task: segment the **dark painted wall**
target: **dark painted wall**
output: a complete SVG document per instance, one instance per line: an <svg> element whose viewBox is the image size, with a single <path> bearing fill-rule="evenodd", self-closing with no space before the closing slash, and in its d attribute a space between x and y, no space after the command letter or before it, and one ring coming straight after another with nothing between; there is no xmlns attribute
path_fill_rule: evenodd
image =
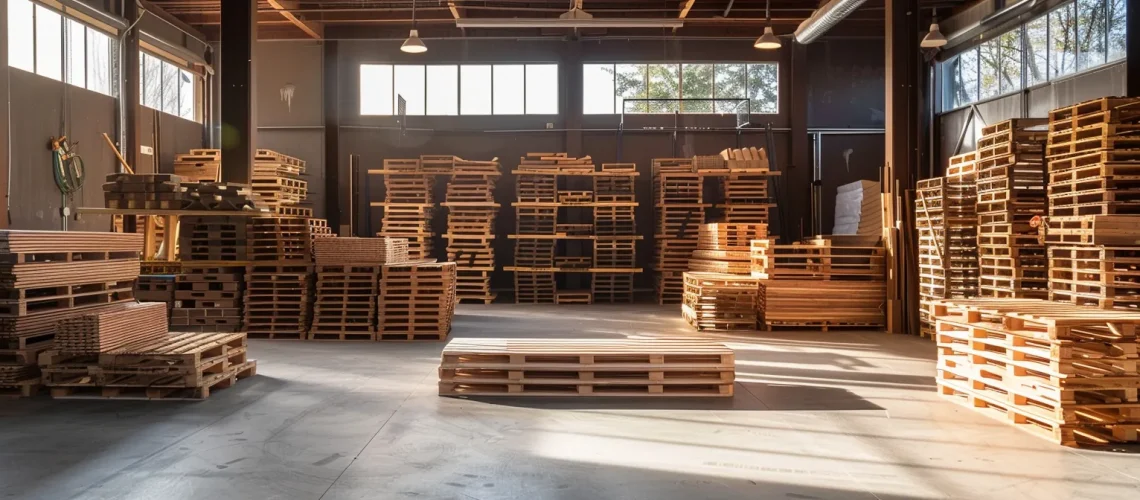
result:
<svg viewBox="0 0 1140 500"><path fill-rule="evenodd" d="M863 40L835 40L816 42L808 45L809 70L808 111L809 128L883 128L885 124L885 84L884 45L881 39Z"/></svg>
<svg viewBox="0 0 1140 500"><path fill-rule="evenodd" d="M105 132L114 135L114 99L110 97L19 70L10 67L11 132L10 143L11 153L10 216L12 229L61 230L61 196L54 180L49 140L53 136L68 135L73 149L83 158L87 178L82 188L67 205L74 207L103 207L102 184L106 175L114 171L116 159L100 134ZM110 228L110 218L106 216L85 216L78 220L69 220L69 230L106 230Z"/></svg>
<svg viewBox="0 0 1140 500"><path fill-rule="evenodd" d="M139 116L138 125L142 133L141 145L155 148L159 166L157 171L161 173L173 173L173 163L177 155L188 153L192 149L205 148L202 124L148 108L143 107ZM140 173L155 172L155 159L153 155L139 154L139 165L134 169ZM156 117L159 125L157 132L159 141L155 142L156 130L154 126Z"/></svg>

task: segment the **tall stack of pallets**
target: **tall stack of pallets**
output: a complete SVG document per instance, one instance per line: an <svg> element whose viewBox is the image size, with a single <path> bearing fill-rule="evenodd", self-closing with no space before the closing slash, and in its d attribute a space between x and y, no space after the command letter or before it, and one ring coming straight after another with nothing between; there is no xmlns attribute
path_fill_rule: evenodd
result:
<svg viewBox="0 0 1140 500"><path fill-rule="evenodd" d="M377 323L378 327L377 340L446 340L450 332L456 301L457 265L453 261L442 263L388 264L383 266L381 271L377 309L378 313Z"/></svg>
<svg viewBox="0 0 1140 500"><path fill-rule="evenodd" d="M636 240L644 238L636 233L634 211L638 204L634 199L634 181L638 174L634 164L605 164L598 170L590 157L572 158L563 153L527 153L515 171L517 192L516 211L517 232L509 237L516 240L515 265L505 269L515 273L516 303L590 304L597 300L607 302L632 302L633 276L642 270L636 267Z"/></svg>
<svg viewBox="0 0 1140 500"><path fill-rule="evenodd" d="M244 317L246 331L251 338L290 339L305 339L310 318L311 290L313 279L311 259L311 224L309 219L298 217L278 216L274 217L250 217L248 223L249 249L249 262L245 271Z"/></svg>
<svg viewBox="0 0 1140 500"><path fill-rule="evenodd" d="M976 193L976 152L951 157L946 176L922 180L917 183L915 202L916 226L918 233L918 250L921 333L925 336L933 336L933 322L929 316L929 304L938 299L978 296L979 258L977 235L978 223Z"/></svg>
<svg viewBox="0 0 1140 500"><path fill-rule="evenodd" d="M1046 238L1049 261L1049 296L1054 300L1103 308L1140 309L1140 222L1140 99L1105 97L1054 110L1050 114L1047 153L1049 161L1049 216L1047 221Z"/></svg>
<svg viewBox="0 0 1140 500"><path fill-rule="evenodd" d="M770 179L780 173L770 169L767 152L761 148L750 147L738 149L726 149L717 156L699 156L694 158L695 171L701 174L717 178L719 182L721 202L715 204L721 220L731 223L768 224L770 220L770 212L776 206L770 195Z"/></svg>
<svg viewBox="0 0 1140 500"><path fill-rule="evenodd" d="M312 323L307 337L311 340L376 340L377 299L381 266L387 263L395 263L400 259L406 260L409 252L406 241L392 238L350 238L329 237L316 240L313 248L316 272L315 302Z"/></svg>
<svg viewBox="0 0 1140 500"><path fill-rule="evenodd" d="M456 262L458 275L457 290L458 299L478 302L489 303L495 299L490 283L491 273L495 270L494 229L495 219L500 205L494 201L494 188L497 180L501 175L500 166L497 158L490 161L469 161L456 158L450 174L451 180L447 187L446 200L442 205L448 209L446 238L448 242L447 250L448 260Z"/></svg>
<svg viewBox="0 0 1140 500"><path fill-rule="evenodd" d="M978 231L977 240L980 258L979 295L983 297L1016 298L1046 298L1047 264L1044 245L1040 240L1037 227L1031 224L1033 218L1043 216L1045 210L1044 165L1045 119L1013 119L983 128L983 135L978 142L978 158L976 162Z"/></svg>
<svg viewBox="0 0 1140 500"><path fill-rule="evenodd" d="M307 199L307 182L302 179L305 174L306 163L302 160L267 149L258 149L254 157L254 164L251 180L251 190L256 196L260 204L267 206L274 214L308 217L312 216L312 208L301 206ZM187 154L178 155L174 163L175 174L183 177L187 183L220 182L221 151L217 149L193 149Z"/></svg>
<svg viewBox="0 0 1140 500"><path fill-rule="evenodd" d="M751 242L752 264L752 276L759 279L764 295L759 316L767 329L803 327L826 330L833 328L879 328L886 325L886 274L885 249L880 246L844 246L822 237L788 245L777 245L774 240L756 239Z"/></svg>
<svg viewBox="0 0 1140 500"><path fill-rule="evenodd" d="M592 302L615 303L629 303L633 301L633 281L637 268L636 249L638 236L636 231L635 214L636 205L635 196L636 165L632 163L603 163L593 177L593 222L594 226L593 255L591 283L591 298Z"/></svg>
<svg viewBox="0 0 1140 500"><path fill-rule="evenodd" d="M74 316L111 309L133 300L134 285L139 273L139 259L143 244L142 234L135 234L0 230L0 291L4 296L0 304L0 395L27 397L35 393L40 383L37 356L52 345L58 321Z"/></svg>
<svg viewBox="0 0 1140 500"><path fill-rule="evenodd" d="M684 272L683 276L684 282L684 292L682 304L682 316L690 325L699 330L756 330L759 306L764 300L765 291L758 278L745 275L710 272Z"/></svg>
<svg viewBox="0 0 1140 500"><path fill-rule="evenodd" d="M245 280L244 272L250 256L248 232L249 226L248 217L236 215L219 215L215 216L182 216L179 237L179 254L183 271L175 277L174 303L171 312L171 327L177 331L208 332L234 332L242 329Z"/></svg>
<svg viewBox="0 0 1140 500"><path fill-rule="evenodd" d="M710 272L743 275L750 275L752 270L751 240L768 238L767 224L753 223L712 223L700 225L697 246L689 260L688 270L696 272Z"/></svg>
<svg viewBox="0 0 1140 500"><path fill-rule="evenodd" d="M938 391L945 397L1058 444L1077 447L1140 442L1140 400L1137 396L1140 378L1137 350L1137 328L1140 324L1140 313L1133 311L1098 311L1082 306L1031 299L951 299L932 304L938 350Z"/></svg>
<svg viewBox="0 0 1140 500"><path fill-rule="evenodd" d="M656 223L654 238L655 242L654 266L658 304L678 303L682 301L684 288L683 275L689 268L689 259L697 247L697 230L705 221L705 212L703 178L693 170L693 159L662 158L652 160L653 198Z"/></svg>
<svg viewBox="0 0 1140 500"><path fill-rule="evenodd" d="M413 259L426 259L432 256L432 222L434 211L433 193L434 175L423 171L421 160L415 159L384 159L382 174L385 190L385 201L374 205L382 207L383 213L379 236L404 239L408 240L409 256Z"/></svg>

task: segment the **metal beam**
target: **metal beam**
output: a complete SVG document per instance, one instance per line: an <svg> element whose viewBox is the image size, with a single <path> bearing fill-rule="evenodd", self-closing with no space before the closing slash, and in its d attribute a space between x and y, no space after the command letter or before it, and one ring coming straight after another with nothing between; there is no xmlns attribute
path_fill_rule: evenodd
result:
<svg viewBox="0 0 1140 500"><path fill-rule="evenodd" d="M124 99L124 104L122 114L122 139L119 145L122 154L128 165L135 169L139 164L141 141L141 132L138 126L138 118L141 111L141 80L139 44L140 38L140 29L136 24L135 28L129 30L122 42L123 67L123 88L119 90ZM141 13L137 2L124 2L123 17L133 24Z"/></svg>
<svg viewBox="0 0 1140 500"><path fill-rule="evenodd" d="M256 107L253 95L255 74L254 67L255 53L257 0L227 0L221 4L222 21L221 28L221 46L223 50L221 57L221 121L222 125L221 142L222 157L221 180L225 182L248 184L251 178L256 137Z"/></svg>
<svg viewBox="0 0 1140 500"><path fill-rule="evenodd" d="M1139 9L1129 4L1126 14L1126 74L1127 96L1132 97L1140 97L1140 14Z"/></svg>
<svg viewBox="0 0 1140 500"><path fill-rule="evenodd" d="M0 211L0 229L9 229L9 189L10 167L10 90L8 58L8 0L0 0L0 197Z"/></svg>
<svg viewBox="0 0 1140 500"><path fill-rule="evenodd" d="M684 0L686 1L682 4L680 13L678 17L680 19L685 19L695 3L695 0Z"/></svg>
<svg viewBox="0 0 1140 500"><path fill-rule="evenodd" d="M324 130L324 194L325 198L324 217L336 234L347 235L341 232L341 207L340 168L339 135L340 129L339 112L340 108L339 95L339 62L337 41L324 41L323 46L323 64Z"/></svg>
<svg viewBox="0 0 1140 500"><path fill-rule="evenodd" d="M284 18L314 39L319 39L323 38L323 28L319 25L307 22L299 18L289 10L298 7L298 2L291 0L266 0L270 6L281 14Z"/></svg>

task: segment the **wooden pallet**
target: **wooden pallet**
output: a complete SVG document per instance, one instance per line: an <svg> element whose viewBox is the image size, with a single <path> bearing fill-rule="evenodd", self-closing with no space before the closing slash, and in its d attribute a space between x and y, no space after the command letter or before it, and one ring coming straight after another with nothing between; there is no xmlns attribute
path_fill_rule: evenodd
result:
<svg viewBox="0 0 1140 500"><path fill-rule="evenodd" d="M684 290L682 305L682 316L690 325L699 330L755 330L757 321L757 311L762 290L759 279L733 274L698 272L687 272L683 274Z"/></svg>
<svg viewBox="0 0 1140 500"><path fill-rule="evenodd" d="M657 339L635 341L591 339L576 340L518 339L455 339L443 349L440 369L440 396L583 396L732 397L735 367L733 352L722 345L703 340Z"/></svg>

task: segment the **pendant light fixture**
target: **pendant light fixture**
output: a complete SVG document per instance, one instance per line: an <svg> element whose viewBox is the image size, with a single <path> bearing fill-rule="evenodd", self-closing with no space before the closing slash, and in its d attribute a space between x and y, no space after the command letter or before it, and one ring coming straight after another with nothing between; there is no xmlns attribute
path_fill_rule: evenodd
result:
<svg viewBox="0 0 1140 500"><path fill-rule="evenodd" d="M416 27L415 6L415 0L412 0L412 15L413 27L410 31L409 36L402 45L400 49L402 52L414 54L419 54L427 51L427 47L419 37Z"/></svg>
<svg viewBox="0 0 1140 500"><path fill-rule="evenodd" d="M782 45L778 37L775 35L771 26L770 9L770 0L767 0L765 9L766 19L766 25L763 33L754 43L754 49L771 50L779 49Z"/></svg>
<svg viewBox="0 0 1140 500"><path fill-rule="evenodd" d="M935 9L929 31L920 43L920 47L925 48L936 48L941 47L947 44L947 40L940 30L937 20L937 12Z"/></svg>

